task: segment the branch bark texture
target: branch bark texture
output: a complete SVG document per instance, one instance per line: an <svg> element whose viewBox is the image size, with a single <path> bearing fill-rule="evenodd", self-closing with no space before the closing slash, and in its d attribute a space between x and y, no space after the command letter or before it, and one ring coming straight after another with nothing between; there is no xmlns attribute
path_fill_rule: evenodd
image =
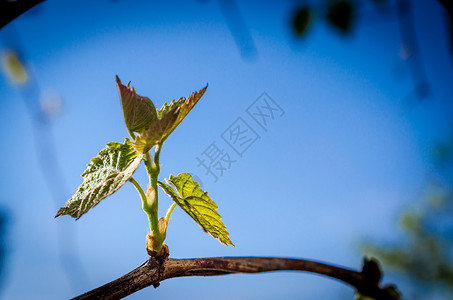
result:
<svg viewBox="0 0 453 300"><path fill-rule="evenodd" d="M275 271L304 271L326 276L339 280L353 287L363 294L372 297L377 300L397 300L398 298L393 295L386 289L379 286L379 281L381 276L379 268L374 262L365 262L364 267L361 272L309 260L265 257L233 257L211 258L179 259L158 259L151 257L145 263L136 269L120 278L77 297L73 299L117 299L122 298L151 285L158 286L161 281L172 278L188 276L213 276L240 273L257 273Z"/></svg>

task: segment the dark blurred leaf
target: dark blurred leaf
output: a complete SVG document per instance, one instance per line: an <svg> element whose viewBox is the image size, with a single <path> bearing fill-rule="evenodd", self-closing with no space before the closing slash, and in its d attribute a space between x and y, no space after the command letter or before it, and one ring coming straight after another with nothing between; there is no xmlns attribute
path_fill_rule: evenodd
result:
<svg viewBox="0 0 453 300"><path fill-rule="evenodd" d="M384 290L389 294L396 299L400 299L402 298L400 293L397 289L396 286L392 285L388 285L384 287Z"/></svg>
<svg viewBox="0 0 453 300"><path fill-rule="evenodd" d="M293 28L296 34L300 36L304 35L306 32L310 24L312 14L309 6L305 6L303 7L298 9L295 14L293 18Z"/></svg>
<svg viewBox="0 0 453 300"><path fill-rule="evenodd" d="M328 7L327 18L328 22L343 33L350 33L351 27L353 20L353 14L354 8L352 2L345 0L334 0L329 3Z"/></svg>
<svg viewBox="0 0 453 300"><path fill-rule="evenodd" d="M372 298L364 295L358 292L357 292L353 300L375 300L375 298Z"/></svg>
<svg viewBox="0 0 453 300"><path fill-rule="evenodd" d="M443 5L445 9L448 14L449 22L447 23L448 25L448 31L450 43L450 51L453 56L453 1L449 0L439 0L439 2Z"/></svg>
<svg viewBox="0 0 453 300"><path fill-rule="evenodd" d="M450 145L438 145L434 151L434 154L437 161L442 162L448 161L452 156L452 151L451 147L448 146Z"/></svg>
<svg viewBox="0 0 453 300"><path fill-rule="evenodd" d="M10 22L36 5L41 2L44 0L31 0L27 1L23 0L10 1L6 0L0 0L0 29Z"/></svg>
<svg viewBox="0 0 453 300"><path fill-rule="evenodd" d="M387 297L385 298L380 298L383 299L401 299L401 295L394 285L388 285L383 288L383 290L387 293ZM353 299L354 300L376 300L375 298L367 296L357 291Z"/></svg>

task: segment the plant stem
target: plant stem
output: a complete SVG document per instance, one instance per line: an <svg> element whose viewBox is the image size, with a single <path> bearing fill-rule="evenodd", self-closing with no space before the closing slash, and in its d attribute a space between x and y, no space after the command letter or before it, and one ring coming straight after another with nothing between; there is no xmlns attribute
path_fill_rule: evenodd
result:
<svg viewBox="0 0 453 300"><path fill-rule="evenodd" d="M154 252L160 255L162 248L163 241L165 240L166 234L166 226L160 226L158 215L158 194L157 183L160 170L159 158L162 144L158 144L155 149L155 153L154 157L147 153L144 161L149 179L149 183L146 195L146 201L143 202L143 209L148 216L150 228L150 233L147 238L147 248L151 254Z"/></svg>
<svg viewBox="0 0 453 300"><path fill-rule="evenodd" d="M137 181L133 178L131 177L129 180L134 186L139 193L143 204L144 203L146 202L146 195L144 191Z"/></svg>
<svg viewBox="0 0 453 300"><path fill-rule="evenodd" d="M168 222L173 211L177 204L174 201L167 211L165 218L168 225Z"/></svg>

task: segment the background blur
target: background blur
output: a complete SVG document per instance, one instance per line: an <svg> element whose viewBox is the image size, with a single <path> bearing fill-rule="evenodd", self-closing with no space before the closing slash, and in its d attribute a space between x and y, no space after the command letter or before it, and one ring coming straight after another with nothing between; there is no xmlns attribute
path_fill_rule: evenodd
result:
<svg viewBox="0 0 453 300"><path fill-rule="evenodd" d="M171 217L166 242L173 258L228 256L277 256L313 259L360 269L363 253L372 253L384 261L384 281L395 283L407 299L448 299L452 292L453 272L451 267L453 230L452 163L453 67L448 10L438 1L212 1L48 1L41 3L0 30L2 69L0 77L0 167L1 299L59 299L73 297L124 275L146 261L145 241L148 225L139 196L131 184L127 184L76 222L68 216L53 218L82 181L80 174L108 141L122 142L127 136L115 83L116 73L124 83L131 81L139 94L151 98L157 106L210 85L202 100L166 142L161 155L161 178L187 171L196 176L216 203L236 247L225 247L204 232L178 207ZM231 275L223 277L173 279L133 294L130 299L352 299L354 291L341 283L311 274L284 272L254 275ZM228 144L225 133L236 121L248 126L254 142L237 152ZM208 171L199 162L213 145L228 154L233 163ZM143 165L133 177L144 186L147 179ZM164 194L160 197L161 215L171 203ZM263 92L276 111L260 106ZM258 107L262 110L262 117L247 113Z"/></svg>

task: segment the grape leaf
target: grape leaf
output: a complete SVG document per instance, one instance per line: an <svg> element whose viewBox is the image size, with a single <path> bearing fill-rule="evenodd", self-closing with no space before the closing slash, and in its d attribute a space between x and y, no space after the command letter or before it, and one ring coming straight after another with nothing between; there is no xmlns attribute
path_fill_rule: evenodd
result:
<svg viewBox="0 0 453 300"><path fill-rule="evenodd" d="M199 100L204 94L208 86L207 84L203 89L193 93L187 98L179 98L176 102L172 101L168 107L165 102L163 107L159 110L158 114L162 114L163 111L168 111L176 106L180 108L180 111L178 115L177 119L173 125L165 134L163 138L165 140L174 130L178 126L191 110L195 106Z"/></svg>
<svg viewBox="0 0 453 300"><path fill-rule="evenodd" d="M130 89L130 85L126 86L121 83L120 79L116 75L117 85L118 89L122 107L123 114L126 126L131 136L133 136L133 132L140 133L144 132L151 127L158 118L157 115L157 111L153 103L149 98L140 96L136 92L134 88Z"/></svg>
<svg viewBox="0 0 453 300"><path fill-rule="evenodd" d="M146 153L156 144L164 142L166 138L170 135L181 122L204 94L208 86L206 85L204 88L191 94L187 99L183 97L177 100L173 100L170 104L165 103L157 112L158 121L157 121L147 130L138 136L134 143L134 146L139 152Z"/></svg>
<svg viewBox="0 0 453 300"><path fill-rule="evenodd" d="M229 235L224 224L221 220L221 216L215 211L218 207L211 199L208 195L208 192L205 192L200 188L198 183L193 181L192 176L188 173L182 173L177 176L170 175L170 179L165 179L166 184L159 181L158 184L180 207L194 219L196 223L200 225L204 231L208 233L225 245L234 245L229 238Z"/></svg>
<svg viewBox="0 0 453 300"><path fill-rule="evenodd" d="M84 181L79 187L74 195L69 199L64 207L60 208L56 216L65 215L69 215L78 219L90 209L98 204L102 200L115 192L125 183L129 180L139 165L144 155L136 152L132 145L132 142L126 138L124 144L113 142L107 144L107 147L100 151L97 157L93 158L87 168L82 175Z"/></svg>
<svg viewBox="0 0 453 300"><path fill-rule="evenodd" d="M162 118L158 119L148 130L139 135L136 139L134 143L134 148L138 151L142 153L146 153L155 145L164 141L164 137L166 132L171 129L173 125L177 119L180 111L178 107L174 107L167 113L163 114Z"/></svg>

